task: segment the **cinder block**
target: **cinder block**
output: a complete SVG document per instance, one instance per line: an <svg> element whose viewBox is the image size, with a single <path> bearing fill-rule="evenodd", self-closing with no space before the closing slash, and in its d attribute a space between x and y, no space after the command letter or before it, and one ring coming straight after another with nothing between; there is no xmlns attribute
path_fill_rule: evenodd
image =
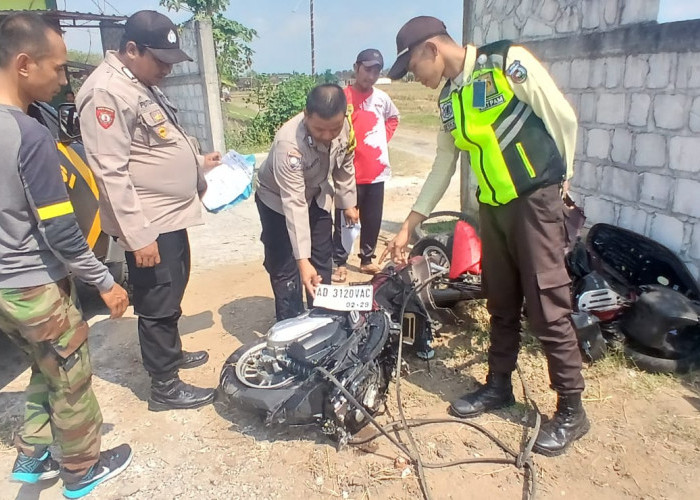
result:
<svg viewBox="0 0 700 500"><path fill-rule="evenodd" d="M696 97L693 101L692 105L690 109L689 118L689 127L691 131L696 132L700 132L700 97Z"/></svg>
<svg viewBox="0 0 700 500"><path fill-rule="evenodd" d="M571 65L570 61L558 61L551 64L550 73L559 88L565 89L569 88L569 84L570 70Z"/></svg>
<svg viewBox="0 0 700 500"><path fill-rule="evenodd" d="M646 126L648 121L649 110L651 102L651 97L647 94L631 94L631 102L628 120L628 124L635 126Z"/></svg>
<svg viewBox="0 0 700 500"><path fill-rule="evenodd" d="M620 24L632 24L646 22L656 21L658 16L659 6L659 0L626 0L622 2L622 8Z"/></svg>
<svg viewBox="0 0 700 500"><path fill-rule="evenodd" d="M625 122L625 104L626 98L625 94L618 93L616 94L602 94L598 99L596 116L598 123L609 124L620 124Z"/></svg>
<svg viewBox="0 0 700 500"><path fill-rule="evenodd" d="M649 66L648 62L643 56L631 55L626 58L625 66L624 83L625 88L633 88L644 87L649 71Z"/></svg>
<svg viewBox="0 0 700 500"><path fill-rule="evenodd" d="M598 97L595 93L582 93L581 96L581 104L578 110L579 114L579 121L586 123L593 123L595 120L596 109L596 105Z"/></svg>
<svg viewBox="0 0 700 500"><path fill-rule="evenodd" d="M586 198L585 205L585 209L586 215L590 224L603 223L614 224L616 219L615 210L615 205L613 202L596 197L592 196Z"/></svg>
<svg viewBox="0 0 700 500"><path fill-rule="evenodd" d="M588 133L586 154L590 157L605 159L609 157L610 145L610 131L603 129L591 129Z"/></svg>
<svg viewBox="0 0 700 500"><path fill-rule="evenodd" d="M557 16L559 12L559 5L557 1L553 0L544 0L541 7L539 12L540 16L544 21L549 22L554 21Z"/></svg>
<svg viewBox="0 0 700 500"><path fill-rule="evenodd" d="M590 60L586 59L575 59L571 65L570 87L582 89L587 88L590 70Z"/></svg>
<svg viewBox="0 0 700 500"><path fill-rule="evenodd" d="M700 218L700 203L698 203L698 193L700 193L700 182L687 179L682 179L678 178L676 182L673 206L673 210L675 213L687 215L698 218Z"/></svg>
<svg viewBox="0 0 700 500"><path fill-rule="evenodd" d="M632 149L632 135L627 129L615 129L613 135L611 157L614 162L621 163L629 163Z"/></svg>
<svg viewBox="0 0 700 500"><path fill-rule="evenodd" d="M603 173L601 185L601 191L613 197L626 201L634 202L638 201L638 191L639 175L635 172L627 171L618 167L611 166L603 167Z"/></svg>
<svg viewBox="0 0 700 500"><path fill-rule="evenodd" d="M687 100L684 95L675 94L673 95L662 94L656 96L654 100L653 112L654 116L654 120L657 127L670 130L678 130L684 126L687 120L686 115L686 104Z"/></svg>
<svg viewBox="0 0 700 500"><path fill-rule="evenodd" d="M543 37L550 36L554 34L554 30L552 27L533 17L529 17L526 21L522 31L522 36L525 38L538 38Z"/></svg>
<svg viewBox="0 0 700 500"><path fill-rule="evenodd" d="M700 259L700 222L696 222L693 226L689 252L690 257L696 259Z"/></svg>
<svg viewBox="0 0 700 500"><path fill-rule="evenodd" d="M700 137L696 136L686 137L677 136L670 139L670 169L694 172L700 172ZM698 192L698 204L700 204L700 192Z"/></svg>
<svg viewBox="0 0 700 500"><path fill-rule="evenodd" d="M607 25L613 26L617 24L618 14L618 4L617 0L605 0L604 11L604 19Z"/></svg>
<svg viewBox="0 0 700 500"><path fill-rule="evenodd" d="M589 87L596 88L605 86L605 58L599 58L591 61L590 67L589 82Z"/></svg>
<svg viewBox="0 0 700 500"><path fill-rule="evenodd" d="M671 190L673 186L673 178L668 175L661 175L650 173L642 173L642 183L640 201L648 205L658 208L665 209L668 207Z"/></svg>
<svg viewBox="0 0 700 500"><path fill-rule="evenodd" d="M557 33L570 33L580 31L581 22L579 14L579 9L578 5L569 5L564 7L561 15L557 21L555 27Z"/></svg>
<svg viewBox="0 0 700 500"><path fill-rule="evenodd" d="M668 86L670 82L672 67L676 57L675 53L661 52L663 53L653 54L649 56L649 65L650 69L647 80L647 87L656 89L660 88L664 88Z"/></svg>
<svg viewBox="0 0 700 500"><path fill-rule="evenodd" d="M645 232L648 215L646 211L627 205L623 205L621 208L617 224L622 227L643 235Z"/></svg>
<svg viewBox="0 0 700 500"><path fill-rule="evenodd" d="M676 82L676 88L681 89L696 88L700 88L700 53L696 52L694 53L683 53L679 54L677 75Z"/></svg>
<svg viewBox="0 0 700 500"><path fill-rule="evenodd" d="M598 177L599 167L589 162L582 162L576 166L572 180L572 185L594 191L598 190Z"/></svg>
<svg viewBox="0 0 700 500"><path fill-rule="evenodd" d="M606 79L605 84L606 88L614 88L618 87L622 84L625 67L625 57L615 57L613 58L606 58L605 68L606 70Z"/></svg>
<svg viewBox="0 0 700 500"><path fill-rule="evenodd" d="M596 0L586 0L588 1L581 2L582 12L583 13L582 26L585 29L591 29L599 27L600 23L600 3Z"/></svg>
<svg viewBox="0 0 700 500"><path fill-rule="evenodd" d="M677 254L682 249L684 233L684 224L677 218L661 214L656 214L651 221L650 230L650 238L664 245Z"/></svg>
<svg viewBox="0 0 700 500"><path fill-rule="evenodd" d="M635 154L634 163L639 167L663 167L666 163L666 140L664 136L656 134L637 134L634 139L635 149Z"/></svg>

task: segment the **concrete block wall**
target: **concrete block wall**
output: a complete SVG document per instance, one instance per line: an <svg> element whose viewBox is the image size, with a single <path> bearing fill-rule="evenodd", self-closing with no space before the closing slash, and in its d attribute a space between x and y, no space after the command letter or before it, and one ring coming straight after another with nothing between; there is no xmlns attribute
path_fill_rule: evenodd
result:
<svg viewBox="0 0 700 500"><path fill-rule="evenodd" d="M467 0L470 4L469 22L471 29L471 37L467 39L478 45L503 39L522 40L543 39L583 32L612 30L622 25L656 21L660 0Z"/></svg>
<svg viewBox="0 0 700 500"><path fill-rule="evenodd" d="M186 23L181 32L181 47L193 60L174 65L172 72L161 85L163 91L178 109L178 116L181 124L189 134L197 138L204 153L215 151L225 152L222 113L218 87L218 77L210 23L206 21L192 21Z"/></svg>
<svg viewBox="0 0 700 500"><path fill-rule="evenodd" d="M648 236L670 248L681 257L700 281L700 19L660 25L655 23L658 0L536 0L518 2L503 0L476 0L473 15L481 9L486 34L492 24L514 14L518 36L511 37L525 45L544 63L579 115L579 127L572 192L576 202L584 208L590 224L605 222L618 225ZM578 12L569 36L557 27L566 12ZM551 28L534 34L526 28L529 16ZM592 16L584 23L586 11ZM474 28L474 40L480 33Z"/></svg>

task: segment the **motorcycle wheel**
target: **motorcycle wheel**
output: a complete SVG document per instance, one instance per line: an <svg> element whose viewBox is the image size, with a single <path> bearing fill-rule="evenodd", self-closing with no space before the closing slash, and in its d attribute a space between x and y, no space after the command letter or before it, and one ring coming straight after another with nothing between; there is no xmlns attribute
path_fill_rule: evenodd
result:
<svg viewBox="0 0 700 500"><path fill-rule="evenodd" d="M421 239L433 237L442 233L432 233L426 232L423 226L432 222L431 219L454 219L466 221L468 223L475 229L478 235L480 229L478 218L466 213L451 211L440 211L431 213L428 218L415 228L412 236L414 242L419 242ZM452 235L454 228L453 228L447 232Z"/></svg>
<svg viewBox="0 0 700 500"><path fill-rule="evenodd" d="M685 373L700 368L700 352L695 351L687 357L676 359L659 358L639 351L633 346L628 344L624 346L624 355L628 358L641 370L651 373L659 374L666 373Z"/></svg>
<svg viewBox="0 0 700 500"><path fill-rule="evenodd" d="M411 257L422 256L431 264L449 269L452 255L452 240L451 235L444 233L428 237L423 238L414 245L409 255Z"/></svg>
<svg viewBox="0 0 700 500"><path fill-rule="evenodd" d="M265 393L284 388L294 381L294 376L287 377L283 380L269 381L262 381L256 384L250 370L254 365L250 363L251 357L258 353L266 344L266 340L262 340L258 342L241 346L227 359L222 370L219 387L225 396L229 398L235 397L240 392L252 393L265 391ZM244 373L249 373L251 377L246 377Z"/></svg>

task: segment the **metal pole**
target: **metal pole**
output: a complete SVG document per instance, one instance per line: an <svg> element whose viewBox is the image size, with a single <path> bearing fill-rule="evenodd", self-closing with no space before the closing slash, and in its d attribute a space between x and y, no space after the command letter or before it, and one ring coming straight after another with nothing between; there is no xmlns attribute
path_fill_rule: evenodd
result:
<svg viewBox="0 0 700 500"><path fill-rule="evenodd" d="M314 13L313 0L310 0L310 26L311 48L311 74L314 75L316 74L315 61L315 53L314 30Z"/></svg>

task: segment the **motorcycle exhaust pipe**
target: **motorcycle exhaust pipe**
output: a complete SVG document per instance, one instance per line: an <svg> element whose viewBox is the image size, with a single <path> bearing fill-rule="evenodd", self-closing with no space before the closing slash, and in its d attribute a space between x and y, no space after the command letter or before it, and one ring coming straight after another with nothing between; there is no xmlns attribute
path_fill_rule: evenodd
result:
<svg viewBox="0 0 700 500"><path fill-rule="evenodd" d="M437 307L452 307L458 302L464 300L469 300L477 298L473 292L462 291L452 288L446 288L444 289L432 289L430 292L434 302Z"/></svg>

